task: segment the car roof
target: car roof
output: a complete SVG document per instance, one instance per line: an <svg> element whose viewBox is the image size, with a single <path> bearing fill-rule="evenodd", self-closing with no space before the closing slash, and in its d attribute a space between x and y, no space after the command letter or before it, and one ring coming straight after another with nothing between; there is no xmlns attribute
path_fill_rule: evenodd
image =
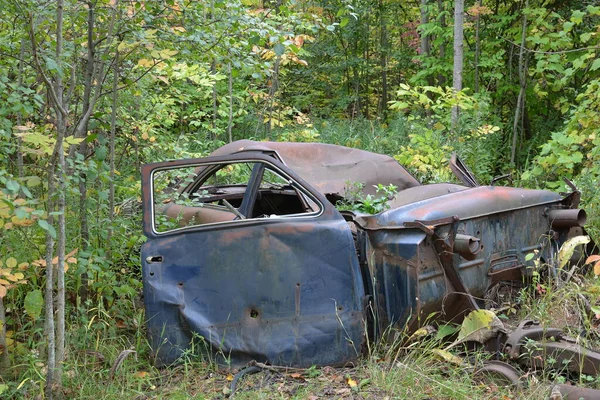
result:
<svg viewBox="0 0 600 400"><path fill-rule="evenodd" d="M211 156L220 156L248 151L260 151L266 153L275 153L279 160L310 184L317 190L326 195L337 195L343 197L351 184L360 183L364 185L362 192L366 194L376 194L375 185L396 185L398 191L421 185L418 181L392 157L363 150L322 143L268 142L246 140L240 140L225 145L213 152Z"/></svg>

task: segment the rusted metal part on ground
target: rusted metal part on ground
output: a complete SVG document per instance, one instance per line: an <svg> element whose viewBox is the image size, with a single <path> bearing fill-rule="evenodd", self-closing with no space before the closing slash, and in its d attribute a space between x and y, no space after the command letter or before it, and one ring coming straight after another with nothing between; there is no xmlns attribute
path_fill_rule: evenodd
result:
<svg viewBox="0 0 600 400"><path fill-rule="evenodd" d="M564 384L557 384L559 385L554 385L552 389L556 388L561 395L563 400L600 400L600 390L593 389Z"/></svg>
<svg viewBox="0 0 600 400"><path fill-rule="evenodd" d="M574 340L564 335L560 329L543 327L536 320L523 320L516 330L508 335L501 350L511 359L532 368L552 368L558 371L565 369L574 373L595 376L600 372L600 353L579 344Z"/></svg>
<svg viewBox="0 0 600 400"><path fill-rule="evenodd" d="M537 260L552 260L561 243L575 232L582 232L577 192L563 196L554 192L494 186L466 186L448 183L422 185L390 157L344 147L314 143L285 143L238 141L222 147L206 158L149 164L142 167L143 227L148 240L142 248L142 268L149 340L158 365L170 364L186 353L200 351L220 363L239 366L251 360L284 366L341 365L354 362L366 349L366 339L378 340L388 327L415 327L433 313L443 320L456 320L468 310L481 307L483 295L500 282L520 281L529 275ZM361 182L368 193L374 194L373 184L396 185L399 190L388 210L372 215L337 210L334 203L348 195L349 182Z"/></svg>

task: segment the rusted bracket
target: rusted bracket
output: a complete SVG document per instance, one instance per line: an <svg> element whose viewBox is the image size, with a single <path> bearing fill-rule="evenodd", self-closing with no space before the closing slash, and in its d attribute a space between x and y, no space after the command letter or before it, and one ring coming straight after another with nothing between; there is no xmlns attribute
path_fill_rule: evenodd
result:
<svg viewBox="0 0 600 400"><path fill-rule="evenodd" d="M443 237L434 232L432 236L433 242L440 262L445 272L446 276L454 288L456 292L462 293L466 295L466 299L468 303L468 307L473 310L477 310L480 308L459 275L458 271L454 265L454 242L456 234L456 227L457 223L460 219L456 216L433 221L426 221L433 226L444 224L451 224L447 233Z"/></svg>
<svg viewBox="0 0 600 400"><path fill-rule="evenodd" d="M435 232L434 231L435 228L442 225L453 224L459 221L459 218L456 216L451 216L438 219L430 220L419 220L404 222L402 226L409 228L417 228L423 231L428 235L433 236Z"/></svg>

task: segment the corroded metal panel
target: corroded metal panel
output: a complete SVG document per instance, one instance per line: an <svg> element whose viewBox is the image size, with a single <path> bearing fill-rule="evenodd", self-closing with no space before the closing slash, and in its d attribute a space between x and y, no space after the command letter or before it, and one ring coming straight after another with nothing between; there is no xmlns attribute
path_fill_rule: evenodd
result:
<svg viewBox="0 0 600 400"><path fill-rule="evenodd" d="M272 364L308 367L312 365L342 365L356 360L363 350L365 333L364 322L364 290L351 231L341 215L323 198L319 198L326 204L323 212L317 216L302 218L277 218L237 221L216 225L169 232L165 234L151 233L142 250L144 293L149 340L158 365L170 364L187 352L201 350L220 363L239 366L253 360ZM156 164L143 170L145 183L152 169L170 164ZM151 231L151 222L147 222L147 229Z"/></svg>

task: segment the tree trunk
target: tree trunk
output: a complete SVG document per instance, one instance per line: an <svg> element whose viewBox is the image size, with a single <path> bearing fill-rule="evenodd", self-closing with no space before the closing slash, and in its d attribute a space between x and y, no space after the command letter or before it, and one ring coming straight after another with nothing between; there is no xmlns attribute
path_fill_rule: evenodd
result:
<svg viewBox="0 0 600 400"><path fill-rule="evenodd" d="M475 36L476 34L475 43L475 58L474 62L475 66L474 73L474 92L479 94L479 66L480 46L481 48L480 39L480 18L481 20L480 12L482 1L478 0L477 2L478 8L476 19Z"/></svg>
<svg viewBox="0 0 600 400"><path fill-rule="evenodd" d="M440 25L443 31L445 31L447 26L446 23L443 0L438 0L438 11L440 15ZM446 50L446 41L444 40L441 44L439 50L439 56L440 62L444 62ZM447 77L442 73L438 73L438 85L442 87L446 85Z"/></svg>
<svg viewBox="0 0 600 400"><path fill-rule="evenodd" d="M212 88L212 110L211 123L211 127L213 131L211 136L214 140L216 131L218 116L218 97L216 81L215 81ZM211 65L211 72L214 76L217 73L216 68L216 62L213 58Z"/></svg>
<svg viewBox="0 0 600 400"><path fill-rule="evenodd" d="M387 119L388 90L387 73L387 58L388 54L387 33L387 28L385 16L385 9L383 1L379 0L380 22L380 56L381 78L381 92L379 113L384 121Z"/></svg>
<svg viewBox="0 0 600 400"><path fill-rule="evenodd" d="M57 313L55 322L54 307L54 276L53 255L54 239L49 230L46 234L46 251L45 255L46 267L45 312L45 327L48 347L47 373L45 387L46 398L53 399L53 389L62 387L61 374L62 363L64 358L65 340L64 308L65 304L64 281L64 268L66 233L65 226L65 162L63 144L67 129L68 108L64 98L64 87L61 75L57 73L52 79L47 76L40 62L36 41L33 15L29 15L29 32L32 48L32 53L36 69L44 82L55 114L55 121L57 133L55 145L49 162L48 173L47 208L49 216L47 222L52 225L54 221L52 213L55 209L54 199L56 195L55 180L59 180L58 200L58 221L57 238L58 242L57 251L58 263L56 267L57 273L57 286L56 301ZM63 22L64 0L56 0L56 25L55 60L60 70L63 65Z"/></svg>
<svg viewBox="0 0 600 400"><path fill-rule="evenodd" d="M229 103L229 115L227 133L228 131L228 138L230 143L233 141L232 136L233 112L233 92L232 88L233 84L233 79L231 61L228 64L228 81Z"/></svg>
<svg viewBox="0 0 600 400"><path fill-rule="evenodd" d="M0 376L5 377L9 367L10 367L9 353L6 341L6 324L5 311L2 297L0 297L0 349L2 352L0 356Z"/></svg>
<svg viewBox="0 0 600 400"><path fill-rule="evenodd" d="M271 134L273 111L273 107L276 93L278 89L279 83L279 71L281 59L281 56L277 56L274 65L272 77L271 82L271 86L269 90L268 105L268 120L265 126L266 132L266 139L269 140L271 139Z"/></svg>
<svg viewBox="0 0 600 400"><path fill-rule="evenodd" d="M24 174L24 167L22 147L22 137L18 135L17 140L17 150L16 148L17 156L17 169L19 178L23 178ZM20 47L19 65L18 74L17 85L20 89L23 83L23 69L25 49L25 39L22 39ZM20 112L17 115L17 125L20 126L22 125L22 116Z"/></svg>
<svg viewBox="0 0 600 400"><path fill-rule="evenodd" d="M370 29L369 16L371 13L370 4L369 2L369 6L366 21L365 47L364 64L365 66L364 71L365 85L364 108L364 115L365 119L369 120L369 113L370 91L370 53Z"/></svg>
<svg viewBox="0 0 600 400"><path fill-rule="evenodd" d="M464 37L463 33L464 15L464 0L455 0L455 7L454 14L455 18L454 25L454 52L453 75L453 87L456 92L462 90L463 60L463 49ZM452 127L456 132L458 128L459 116L459 106L454 106L452 110Z"/></svg>
<svg viewBox="0 0 600 400"><path fill-rule="evenodd" d="M112 98L110 128L109 151L110 176L109 189L109 224L107 232L107 258L112 264L112 252L111 248L112 244L112 239L114 227L114 222L115 212L114 214L115 202L114 198L115 192L115 188L114 184L115 176L115 150L116 128L117 108L118 104L117 99L119 76L119 52L117 48L115 56L113 71L113 75Z"/></svg>
<svg viewBox="0 0 600 400"><path fill-rule="evenodd" d="M430 51L429 35L421 31L420 34L420 53L425 56L428 56ZM420 0L420 18L421 16L420 24L423 25L428 24L429 18L427 7L427 0Z"/></svg>
<svg viewBox="0 0 600 400"><path fill-rule="evenodd" d="M525 53L525 49L527 29L527 18L525 13L523 11L522 28L522 33L521 44L519 54L519 64L518 68L520 89L515 110L513 125L513 133L511 151L511 164L516 167L516 150L518 143L518 129L522 121L522 113L525 103L525 92L527 84L526 78L527 66L527 57ZM525 8L528 8L529 0L525 0Z"/></svg>

